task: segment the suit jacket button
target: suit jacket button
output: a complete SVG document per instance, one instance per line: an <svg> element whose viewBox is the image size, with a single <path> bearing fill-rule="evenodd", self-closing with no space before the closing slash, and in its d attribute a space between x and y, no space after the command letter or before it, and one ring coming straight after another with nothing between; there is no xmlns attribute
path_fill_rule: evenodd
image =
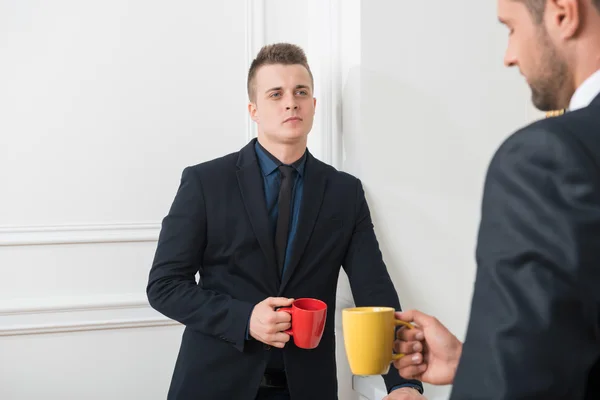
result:
<svg viewBox="0 0 600 400"><path fill-rule="evenodd" d="M266 350L270 350L271 348L271 346L266 344L263 344L263 348Z"/></svg>

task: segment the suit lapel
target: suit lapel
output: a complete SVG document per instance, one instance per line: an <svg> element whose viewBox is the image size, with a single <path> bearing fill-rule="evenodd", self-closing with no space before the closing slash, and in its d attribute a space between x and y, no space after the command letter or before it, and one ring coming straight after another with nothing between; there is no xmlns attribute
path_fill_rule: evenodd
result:
<svg viewBox="0 0 600 400"><path fill-rule="evenodd" d="M316 221L319 214L327 183L327 172L322 163L313 157L309 152L306 162L303 195L301 203L296 236L294 242L291 243L292 249L289 262L286 268L279 291L280 295L292 276L295 269L298 265L311 235Z"/></svg>
<svg viewBox="0 0 600 400"><path fill-rule="evenodd" d="M273 237L270 230L262 179L260 168L257 162L254 147L255 140L253 140L239 152L237 178L245 208L249 218L256 237L268 263L269 270L277 272L273 242Z"/></svg>

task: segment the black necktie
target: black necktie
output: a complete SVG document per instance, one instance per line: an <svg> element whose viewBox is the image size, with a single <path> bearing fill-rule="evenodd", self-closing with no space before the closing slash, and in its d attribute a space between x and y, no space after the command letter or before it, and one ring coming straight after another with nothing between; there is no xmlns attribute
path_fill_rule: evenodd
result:
<svg viewBox="0 0 600 400"><path fill-rule="evenodd" d="M281 180L278 201L278 216L276 225L275 240L275 247L277 263L281 277L283 271L289 229L291 210L291 202L293 183L293 174L294 170L292 167L285 165L280 165L279 168Z"/></svg>

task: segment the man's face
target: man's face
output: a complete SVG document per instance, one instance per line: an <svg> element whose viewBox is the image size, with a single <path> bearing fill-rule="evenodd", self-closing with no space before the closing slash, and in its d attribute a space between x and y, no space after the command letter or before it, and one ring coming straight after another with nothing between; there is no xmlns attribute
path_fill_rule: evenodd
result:
<svg viewBox="0 0 600 400"><path fill-rule="evenodd" d="M258 69L254 80L255 98L248 106L251 118L257 123L259 135L263 135L272 142L285 143L294 143L305 139L312 128L315 111L316 100L313 96L311 76L304 66L297 64L290 65L274 64L262 66Z"/></svg>
<svg viewBox="0 0 600 400"><path fill-rule="evenodd" d="M568 67L564 58L560 55L548 34L544 22L536 23L531 13L521 1L513 0L498 0L498 18L509 30L509 38L504 60L505 66L517 66L531 88L532 94L532 101L535 107L543 111L555 110L566 106L561 103L561 93L564 89L567 82Z"/></svg>

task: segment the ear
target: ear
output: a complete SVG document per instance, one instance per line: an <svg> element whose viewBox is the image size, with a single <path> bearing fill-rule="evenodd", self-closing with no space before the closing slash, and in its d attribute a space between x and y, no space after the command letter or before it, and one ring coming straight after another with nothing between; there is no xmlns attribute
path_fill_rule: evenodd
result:
<svg viewBox="0 0 600 400"><path fill-rule="evenodd" d="M549 31L555 31L561 39L566 40L570 39L576 36L581 26L581 16L582 8L580 5L580 0L549 0L546 5L544 20Z"/></svg>
<svg viewBox="0 0 600 400"><path fill-rule="evenodd" d="M250 116L252 120L258 123L259 121L259 119L257 113L257 108L255 103L251 102L249 102L248 105L248 111Z"/></svg>
<svg viewBox="0 0 600 400"><path fill-rule="evenodd" d="M315 98L313 98L313 103L314 101L313 106L313 108L316 112L316 109L317 99Z"/></svg>

